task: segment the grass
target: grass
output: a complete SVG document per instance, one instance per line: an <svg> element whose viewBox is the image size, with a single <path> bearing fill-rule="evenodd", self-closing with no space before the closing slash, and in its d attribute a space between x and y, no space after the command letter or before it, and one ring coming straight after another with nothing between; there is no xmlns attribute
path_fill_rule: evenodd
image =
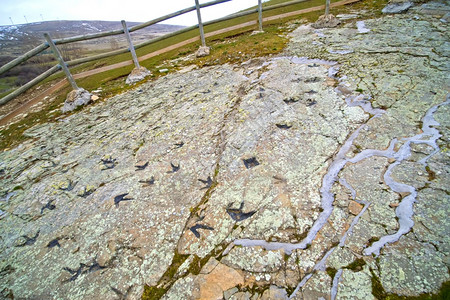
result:
<svg viewBox="0 0 450 300"><path fill-rule="evenodd" d="M15 84L17 80L17 76L14 76L10 77L0 78L0 92L2 92L2 93L12 88Z"/></svg>
<svg viewBox="0 0 450 300"><path fill-rule="evenodd" d="M176 250L172 259L172 263L163 275L156 286L145 286L143 294L141 299L150 300L154 300L159 299L165 294L169 287L173 284L172 279L175 275L178 269L190 255L183 255L178 253Z"/></svg>

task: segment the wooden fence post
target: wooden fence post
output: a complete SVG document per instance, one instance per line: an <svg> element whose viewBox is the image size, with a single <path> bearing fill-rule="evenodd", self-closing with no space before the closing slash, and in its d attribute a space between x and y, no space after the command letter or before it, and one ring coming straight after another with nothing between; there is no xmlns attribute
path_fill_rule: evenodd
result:
<svg viewBox="0 0 450 300"><path fill-rule="evenodd" d="M123 28L124 32L126 36L126 38L128 42L130 53L131 51L132 58L136 68L139 69L140 69L140 67L135 50L135 49L131 40L131 38L125 20L123 20L121 21Z"/></svg>
<svg viewBox="0 0 450 300"><path fill-rule="evenodd" d="M330 6L330 0L326 0L326 4L325 15L328 15L329 14Z"/></svg>
<svg viewBox="0 0 450 300"><path fill-rule="evenodd" d="M202 46L205 47L206 47L205 37L204 32L203 25L201 17L200 9L199 0L195 0L196 7L198 20L199 27L201 38Z"/></svg>
<svg viewBox="0 0 450 300"><path fill-rule="evenodd" d="M263 27L262 22L263 24L262 15L262 0L258 0L258 4L259 18L258 20L259 24L259 31L263 32Z"/></svg>
<svg viewBox="0 0 450 300"><path fill-rule="evenodd" d="M74 90L79 90L79 88L76 83L62 57L60 52L49 35L48 33L44 33L44 36L54 55L58 61L68 80Z"/></svg>

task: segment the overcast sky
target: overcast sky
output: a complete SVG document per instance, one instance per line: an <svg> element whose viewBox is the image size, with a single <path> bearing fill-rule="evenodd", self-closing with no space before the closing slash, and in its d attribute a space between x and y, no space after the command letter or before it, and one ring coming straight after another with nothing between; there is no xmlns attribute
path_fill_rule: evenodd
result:
<svg viewBox="0 0 450 300"><path fill-rule="evenodd" d="M59 0L1 0L0 7L0 25L5 25L20 24L54 20L98 20L119 21L123 19L129 21L145 22L170 13L195 5L195 0L79 0L65 1ZM253 6L257 5L258 0L233 0L231 1L202 9L202 19L205 21L224 16L231 13ZM163 22L168 24L183 25L193 25L196 21L196 13L192 12L179 17ZM200 0L200 3L210 2L212 0Z"/></svg>

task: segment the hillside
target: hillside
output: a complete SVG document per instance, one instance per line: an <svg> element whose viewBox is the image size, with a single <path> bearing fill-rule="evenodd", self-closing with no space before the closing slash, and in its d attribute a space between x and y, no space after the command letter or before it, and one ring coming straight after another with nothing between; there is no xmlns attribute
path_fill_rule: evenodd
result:
<svg viewBox="0 0 450 300"><path fill-rule="evenodd" d="M257 48L265 34L234 36L213 48L230 62L199 66L199 59L192 55L177 57L188 65L109 98L94 102L71 114L60 115L55 122L43 122L25 131L26 141L0 153L0 296L6 299L298 299L435 299L446 299L449 292L450 216L450 144L449 27L440 8L450 9L448 1L435 1L414 7L404 14L382 15L349 6L338 16L342 24L334 28L316 28L301 19L278 25L287 31L275 31L278 38L287 40L283 51L257 57L219 51L226 45L232 45L240 38Z"/></svg>
<svg viewBox="0 0 450 300"><path fill-rule="evenodd" d="M115 22L109 21L47 21L20 25L0 26L0 50L2 56L18 56L44 42L43 33L49 33L52 38L60 38L95 33L120 29L122 28L120 21ZM156 24L133 33L136 38L150 38L158 36L181 29L184 26L172 25ZM135 22L127 22L127 26L131 27L140 24Z"/></svg>

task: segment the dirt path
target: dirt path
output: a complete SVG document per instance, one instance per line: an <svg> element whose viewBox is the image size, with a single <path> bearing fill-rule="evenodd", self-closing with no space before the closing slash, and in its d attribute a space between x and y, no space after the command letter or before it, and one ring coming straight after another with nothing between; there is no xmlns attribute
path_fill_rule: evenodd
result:
<svg viewBox="0 0 450 300"><path fill-rule="evenodd" d="M12 119L18 115L26 112L32 106L40 102L46 97L52 94L62 88L68 83L66 79L63 79L38 95L34 97L0 119L0 126L8 124ZM132 60L131 60L91 70L76 74L74 74L74 79L80 79L100 73L124 67L133 64ZM167 47L145 55L139 58L139 62L170 51L182 47L200 40L199 36L195 37ZM295 11L274 16L263 18L263 21L271 21L283 18L290 17L315 11L324 10L326 5L324 5L314 7ZM256 25L258 21L254 20L208 33L205 34L206 37L210 37L243 28ZM345 0L330 4L331 7L336 7L361 1L359 0Z"/></svg>

